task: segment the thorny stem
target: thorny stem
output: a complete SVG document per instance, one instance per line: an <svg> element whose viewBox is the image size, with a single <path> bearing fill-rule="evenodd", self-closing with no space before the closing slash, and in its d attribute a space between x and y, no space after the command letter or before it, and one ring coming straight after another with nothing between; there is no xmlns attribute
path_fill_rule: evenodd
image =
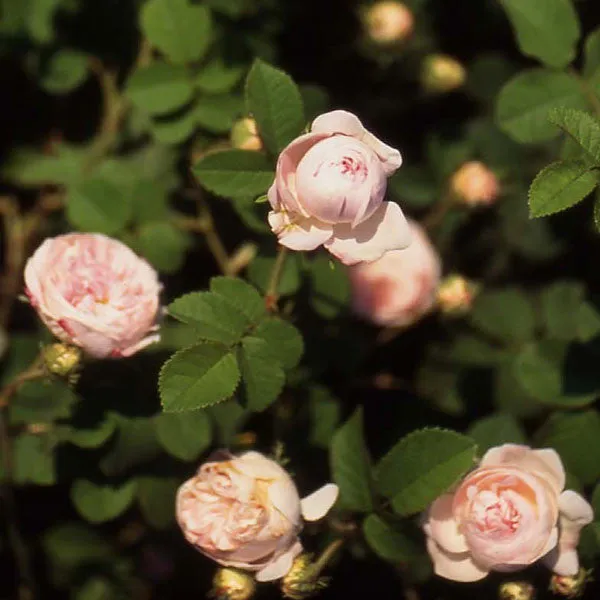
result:
<svg viewBox="0 0 600 600"><path fill-rule="evenodd" d="M265 296L265 302L269 310L275 310L277 305L278 295L278 289L280 280L283 273L283 269L287 255L287 248L281 245L280 244L278 251L271 273Z"/></svg>

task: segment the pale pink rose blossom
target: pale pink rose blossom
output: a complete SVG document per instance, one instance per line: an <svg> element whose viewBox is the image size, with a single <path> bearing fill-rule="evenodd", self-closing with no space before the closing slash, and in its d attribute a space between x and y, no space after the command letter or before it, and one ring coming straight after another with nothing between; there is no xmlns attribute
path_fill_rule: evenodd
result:
<svg viewBox="0 0 600 600"><path fill-rule="evenodd" d="M73 233L46 239L27 262L24 275L26 292L33 306L47 327L62 341L80 347L89 355L97 358L129 356L159 339L155 325L159 304L160 285L155 270L123 243L100 234Z"/></svg>
<svg viewBox="0 0 600 600"><path fill-rule="evenodd" d="M337 500L338 486L328 484L301 500L294 482L281 466L257 452L251 451L236 457L226 452L219 452L201 466L196 474L179 488L176 503L177 520L186 538L196 549L221 565L256 572L257 581L268 581L278 579L286 575L296 557L303 549L298 537L304 520L311 521L321 519Z"/></svg>
<svg viewBox="0 0 600 600"><path fill-rule="evenodd" d="M413 323L433 309L436 299L436 291L441 277L441 263L440 258L421 226L415 222L409 221L412 239L411 245L407 249L388 252L375 262L358 264L350 267L349 272L352 291L352 305L355 313L380 326L406 326Z"/></svg>
<svg viewBox="0 0 600 600"><path fill-rule="evenodd" d="M483 205L489 205L495 202L500 192L500 186L497 177L487 166L480 162L476 161L471 161L462 165L453 175L451 179L451 187L452 191L458 200L470 206Z"/></svg>
<svg viewBox="0 0 600 600"><path fill-rule="evenodd" d="M410 242L410 232L401 209L397 204L384 201L388 177L400 167L402 160L399 152L379 140L364 128L359 119L349 112L338 110L318 116L312 124L311 132L295 139L281 152L277 164L275 181L269 190L268 197L272 210L269 214L269 223L280 244L293 250L308 251L323 245L342 262L349 265L364 261L376 260L387 251L406 247Z"/></svg>
<svg viewBox="0 0 600 600"><path fill-rule="evenodd" d="M491 449L485 454L478 468L466 476L455 491L441 496L430 506L424 527L427 537L427 548L433 562L436 574L451 580L465 582L481 580L491 571L511 572L522 569L540 559L559 575L575 575L580 567L576 549L581 528L593 520L593 509L582 496L571 490L564 491L565 473L560 457L553 449L534 450L524 445L506 444Z"/></svg>

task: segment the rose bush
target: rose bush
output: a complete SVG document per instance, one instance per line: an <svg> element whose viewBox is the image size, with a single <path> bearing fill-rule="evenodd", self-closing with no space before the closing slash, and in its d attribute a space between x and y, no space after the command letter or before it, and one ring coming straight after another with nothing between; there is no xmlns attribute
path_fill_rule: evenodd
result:
<svg viewBox="0 0 600 600"><path fill-rule="evenodd" d="M269 223L281 244L293 250L313 250L322 245L346 265L375 260L388 251L406 247L410 242L409 230L403 212L397 204L384 201L388 177L401 166L402 160L399 152L379 140L364 128L359 119L349 112L339 110L321 115L313 121L310 132L295 139L282 151L277 162L276 179L267 193L272 210L269 214Z"/></svg>
<svg viewBox="0 0 600 600"><path fill-rule="evenodd" d="M476 470L467 475L454 491L438 498L429 509L424 527L427 537L427 548L434 564L435 572L440 576L457 581L477 581L492 571L513 572L542 559L558 575L575 575L580 569L576 550L581 528L593 520L592 508L582 496L571 490L565 490L565 473L561 459L553 449L533 450L526 446L508 444L488 450Z"/></svg>
<svg viewBox="0 0 600 600"><path fill-rule="evenodd" d="M295 558L303 550L298 535L302 527L302 520L313 521L322 518L329 510L337 498L337 486L328 484L301 500L294 482L281 466L257 452L248 452L236 457L227 453L220 453L201 466L196 475L184 483L179 489L177 497L177 520L187 540L201 552L222 565L256 572L257 581L268 581L281 578L289 571Z"/></svg>
<svg viewBox="0 0 600 600"><path fill-rule="evenodd" d="M82 234L72 233L45 240L27 262L24 275L27 296L42 320L59 339L80 347L89 355L97 358L129 356L159 339L156 324L161 286L155 270L123 243L99 234Z"/></svg>

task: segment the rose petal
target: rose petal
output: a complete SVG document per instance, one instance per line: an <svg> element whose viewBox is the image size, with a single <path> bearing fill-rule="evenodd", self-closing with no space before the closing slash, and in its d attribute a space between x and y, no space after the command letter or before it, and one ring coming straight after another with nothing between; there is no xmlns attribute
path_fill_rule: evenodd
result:
<svg viewBox="0 0 600 600"><path fill-rule="evenodd" d="M538 475L548 482L557 494L564 488L565 474L561 459L552 449L534 450L527 446L514 444L506 444L490 449L483 457L479 467L513 466Z"/></svg>
<svg viewBox="0 0 600 600"><path fill-rule="evenodd" d="M375 151L381 160L383 169L388 176L397 170L402 165L402 158L399 151L384 143L366 129L355 115L347 111L341 110L336 110L321 115L314 120L311 127L311 132L316 133L334 134L337 133L348 135L356 138L368 145Z"/></svg>
<svg viewBox="0 0 600 600"><path fill-rule="evenodd" d="M458 529L458 524L454 517L452 509L453 499L453 494L445 494L437 499L430 507L428 517L428 534L445 550L452 553L463 553L468 551L468 547L465 539Z"/></svg>
<svg viewBox="0 0 600 600"><path fill-rule="evenodd" d="M344 264L351 265L364 261L375 261L388 251L406 248L411 243L411 235L409 226L400 208L396 203L384 202L381 206L370 218L353 229L347 224L334 226L332 239L324 243L325 247Z"/></svg>
<svg viewBox="0 0 600 600"><path fill-rule="evenodd" d="M490 572L476 565L469 553L459 553L455 554L446 552L431 538L427 538L427 550L432 560L434 567L434 572L439 576L458 582L474 582L483 579Z"/></svg>
<svg viewBox="0 0 600 600"><path fill-rule="evenodd" d="M278 557L256 573L256 580L260 582L272 581L283 577L288 573L292 566L294 560L302 551L302 546L299 541L296 541L289 550Z"/></svg>
<svg viewBox="0 0 600 600"><path fill-rule="evenodd" d="M277 212L271 211L268 216L268 220L272 230L277 236L280 244L290 249L298 251L309 251L315 249L331 238L333 229L331 225L320 222L316 219L303 217L298 214L293 214L286 212Z"/></svg>
<svg viewBox="0 0 600 600"><path fill-rule="evenodd" d="M571 490L566 490L559 496L559 503L560 515L559 520L560 534L557 547L545 557L544 562L556 573L562 576L572 576L578 573L579 567L578 555L576 551L581 529L592 521L594 517L593 510L589 503L579 494Z"/></svg>
<svg viewBox="0 0 600 600"><path fill-rule="evenodd" d="M339 489L337 485L333 484L327 484L301 500L301 509L303 517L306 521L315 521L323 518L335 503L339 494Z"/></svg>
<svg viewBox="0 0 600 600"><path fill-rule="evenodd" d="M328 137L329 134L308 133L300 136L291 142L280 154L277 162L275 183L278 194L278 202L282 204L284 209L301 214L306 217L310 216L299 203L296 192L296 172L298 164L305 154L311 148L318 142ZM272 202L273 195L269 193L269 200ZM272 205L275 210L279 210L279 203L276 207Z"/></svg>

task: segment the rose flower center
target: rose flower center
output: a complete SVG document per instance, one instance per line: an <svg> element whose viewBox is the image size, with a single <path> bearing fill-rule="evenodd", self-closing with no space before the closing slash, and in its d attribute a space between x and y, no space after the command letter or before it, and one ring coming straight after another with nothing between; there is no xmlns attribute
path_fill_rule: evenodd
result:
<svg viewBox="0 0 600 600"><path fill-rule="evenodd" d="M475 525L479 531L502 536L502 537L514 534L518 530L521 519L521 514L510 499L502 492L498 493L491 491L483 491L477 495L472 504L472 517Z"/></svg>

